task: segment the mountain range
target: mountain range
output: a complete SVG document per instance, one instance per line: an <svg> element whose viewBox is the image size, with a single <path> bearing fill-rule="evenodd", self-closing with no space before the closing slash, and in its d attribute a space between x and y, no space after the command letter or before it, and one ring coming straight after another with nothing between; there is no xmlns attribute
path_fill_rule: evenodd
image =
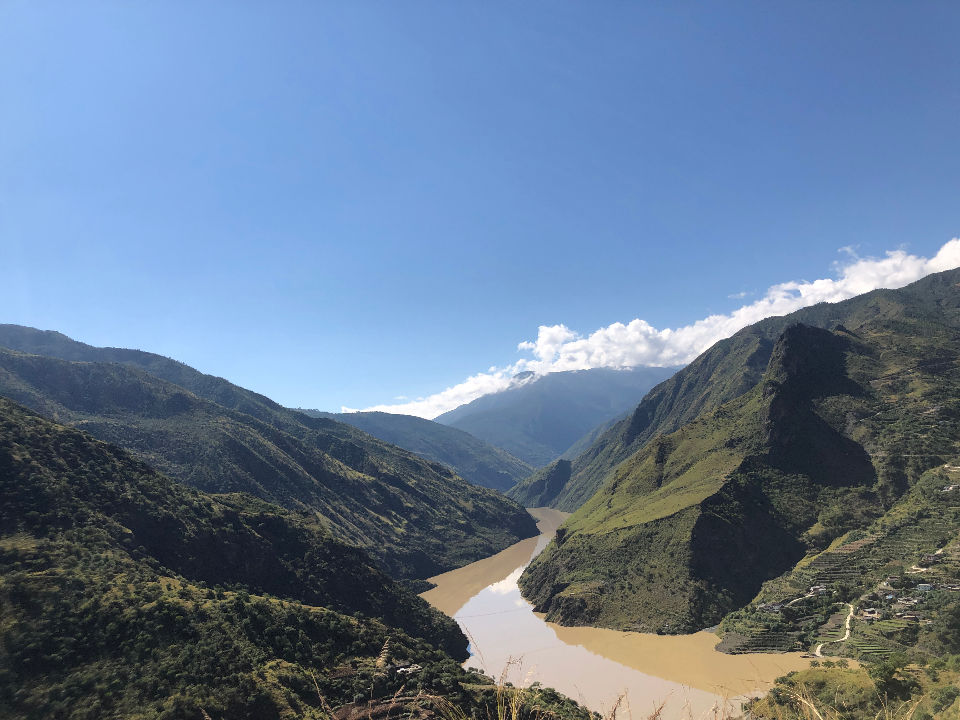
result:
<svg viewBox="0 0 960 720"><path fill-rule="evenodd" d="M198 489L218 493L244 492L285 507L315 513L337 539L368 550L383 569L396 578L423 578L484 557L536 532L535 523L523 509L498 493L468 483L447 468L383 442L348 425L324 418L313 418L282 407L267 398L164 357L135 350L90 347L57 333L4 324L0 331L0 369L0 393L59 422L81 428L97 438L124 447L169 476Z"/></svg>
<svg viewBox="0 0 960 720"><path fill-rule="evenodd" d="M453 707L468 715L491 716L499 696L488 678L462 670L458 662L466 657L466 639L455 623L385 576L362 551L335 540L313 512L292 512L243 494L208 495L171 480L123 450L43 418L0 397L0 717L53 718L129 717L186 720L190 718L329 718L333 714L401 712L407 717L426 718ZM526 713L587 720L589 714L559 696L534 690L517 697Z"/></svg>
<svg viewBox="0 0 960 720"><path fill-rule="evenodd" d="M905 312L905 305L926 303L925 297L912 297L911 292L924 292L924 280L915 286L894 291L878 290L838 303L821 303L781 317L771 317L749 326L710 347L686 367L652 389L633 410L601 432L594 442L576 456L564 455L572 461L569 478L561 485L554 485L554 491L544 494L541 479L547 471L536 474L514 488L510 495L523 504L530 505L529 497L539 497L542 503L567 511L574 511L597 491L613 468L638 451L654 436L675 431L698 416L746 393L761 382L778 337L789 324L798 323L828 329L839 324L853 325ZM938 292L949 297L952 290L947 281L947 289ZM939 281L929 278L931 286Z"/></svg>
<svg viewBox="0 0 960 720"><path fill-rule="evenodd" d="M436 422L460 429L508 452L532 466L541 467L558 458L594 429L634 407L652 387L675 372L676 368L638 367L621 369L601 368L536 375L530 372L518 374L507 389L483 396L435 418Z"/></svg>
<svg viewBox="0 0 960 720"><path fill-rule="evenodd" d="M960 269L933 275L900 290L882 290L759 322L714 345L681 370L649 368L519 376L511 388L453 411L440 423L377 412L340 416L284 408L265 397L161 356L134 350L90 347L58 333L0 324L0 618L0 717L335 717L495 717L504 697L486 678L460 668L467 642L456 625L409 592L429 575L485 557L537 531L524 506L549 505L574 512L518 580L524 594L550 622L675 634L717 625L726 653L822 648L857 611L886 617L875 624L859 615L841 652L868 662L877 697L910 699L920 685L903 673L898 652L929 661L930 708L950 708L954 675L938 676L947 654L960 652L960 287ZM588 720L587 713L554 692L536 687L516 694L523 716ZM550 461L538 469L453 425L472 424ZM785 696L775 689L753 714L775 718ZM822 688L849 677L802 675ZM581 410L593 423L574 434Z"/></svg>
<svg viewBox="0 0 960 720"><path fill-rule="evenodd" d="M752 600L765 582L784 575L847 536L873 526L888 528L921 479L956 461L960 434L960 269L932 275L901 290L879 290L839 303L817 305L783 317L766 319L713 346L678 373L652 390L629 416L614 425L572 462L561 460L522 483L510 494L525 503L531 497L574 512L548 547L521 575L521 589L551 621L660 632L686 632L709 626ZM958 533L960 518L947 513L939 532Z"/></svg>
<svg viewBox="0 0 960 720"><path fill-rule="evenodd" d="M474 484L505 492L533 472L534 468L516 457L459 429L413 416L380 412L331 413L307 409L297 410L312 417L325 417L353 426L382 440L410 451L428 460L446 465L466 480Z"/></svg>

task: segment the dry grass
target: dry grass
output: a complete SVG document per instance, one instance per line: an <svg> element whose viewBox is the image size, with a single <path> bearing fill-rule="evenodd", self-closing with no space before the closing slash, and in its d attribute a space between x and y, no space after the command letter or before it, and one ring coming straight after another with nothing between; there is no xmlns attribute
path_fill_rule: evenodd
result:
<svg viewBox="0 0 960 720"><path fill-rule="evenodd" d="M808 689L802 686L794 692L787 693L794 705L794 711L790 714L782 707L777 708L777 720L844 720L848 716L841 710L834 706L818 701ZM881 709L875 716L875 720L911 720L924 698L896 703L886 698L881 698Z"/></svg>

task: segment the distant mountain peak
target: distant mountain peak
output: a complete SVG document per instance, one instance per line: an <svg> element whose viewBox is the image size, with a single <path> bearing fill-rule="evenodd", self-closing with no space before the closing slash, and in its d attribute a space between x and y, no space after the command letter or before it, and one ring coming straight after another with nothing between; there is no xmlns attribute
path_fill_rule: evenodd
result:
<svg viewBox="0 0 960 720"><path fill-rule="evenodd" d="M513 375L508 386L497 392L502 392L511 390L529 385L538 381L545 376L532 371L522 371Z"/></svg>
<svg viewBox="0 0 960 720"><path fill-rule="evenodd" d="M525 371L514 376L509 386L499 392L486 395L435 418L437 422L463 430L491 444L500 447L529 464L539 467L550 463L598 426L606 423L635 406L651 387L673 374L677 368L640 367L629 369L598 368L543 374Z"/></svg>

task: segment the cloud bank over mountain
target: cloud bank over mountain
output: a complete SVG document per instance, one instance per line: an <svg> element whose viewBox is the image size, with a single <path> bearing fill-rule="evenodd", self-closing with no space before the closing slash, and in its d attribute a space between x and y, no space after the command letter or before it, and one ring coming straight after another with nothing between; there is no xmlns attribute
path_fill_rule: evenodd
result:
<svg viewBox="0 0 960 720"><path fill-rule="evenodd" d="M716 342L766 317L782 315L821 302L836 302L879 288L897 289L932 273L960 267L960 237L944 244L932 258L917 257L901 249L889 251L882 258L859 258L851 248L843 248L848 261L835 263L836 277L808 281L796 280L773 285L760 298L729 313L711 315L683 327L658 329L639 317L626 323L616 322L584 336L562 324L539 327L536 340L520 342L517 350L533 355L502 367L491 367L433 395L407 402L374 406L364 410L401 413L431 418L484 395L506 389L517 372L531 371L537 374L602 367L665 366L685 364Z"/></svg>

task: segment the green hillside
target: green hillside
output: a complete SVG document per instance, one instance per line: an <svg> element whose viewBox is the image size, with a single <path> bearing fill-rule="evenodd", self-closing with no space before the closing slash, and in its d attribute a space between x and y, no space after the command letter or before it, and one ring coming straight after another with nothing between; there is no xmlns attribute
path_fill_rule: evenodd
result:
<svg viewBox="0 0 960 720"><path fill-rule="evenodd" d="M206 394L229 403L225 406L141 369L151 363L76 362L0 349L0 393L58 421L79 427L100 439L120 445L173 478L206 492L246 492L283 506L317 513L335 537L368 550L393 577L424 577L471 562L536 533L534 521L520 507L495 492L471 485L445 468L376 439L348 425L287 410L262 397L161 358L154 361L157 367L173 368L193 389L207 384Z"/></svg>
<svg viewBox="0 0 960 720"><path fill-rule="evenodd" d="M455 623L397 585L375 567L361 551L334 540L311 514L296 514L245 496L209 496L175 483L119 449L40 417L0 398L0 718L250 718L328 718L335 712L376 712L387 705L409 717L423 717L438 697L478 716L491 711L496 695L480 676L463 672L456 660L466 657L466 640ZM586 713L555 695L528 693L524 698L526 716L536 715L535 705L560 717L586 717ZM416 663L418 670L401 675L396 668Z"/></svg>
<svg viewBox="0 0 960 720"><path fill-rule="evenodd" d="M554 462L537 470L519 483L508 492L508 496L526 507L540 507L549 506L563 489L570 482L571 472L571 461L567 459L559 459Z"/></svg>
<svg viewBox="0 0 960 720"><path fill-rule="evenodd" d="M837 708L836 717L863 720L913 713L914 718L956 718L960 709L960 492L960 468L955 461L928 470L892 508L864 528L844 533L821 552L811 552L788 573L765 584L750 605L727 616L719 628L723 636L719 649L737 653L805 647L821 651L822 658L811 663L811 669L779 678L773 691L750 707L753 718L808 718L796 696L802 695L822 709ZM862 667L852 667L847 658L856 659ZM857 511L856 506L836 511Z"/></svg>
<svg viewBox="0 0 960 720"><path fill-rule="evenodd" d="M797 324L789 325L774 342L759 380L744 393L730 390L754 372L750 359L738 370L728 357L718 358L715 347L690 366L729 364L721 387L703 392L699 416L672 432L662 432L617 465L601 488L562 527L555 540L521 577L521 588L552 621L662 632L683 632L711 625L754 598L763 583L789 571L809 552L817 551L848 531L864 528L893 509L927 471L956 457L960 435L960 312L959 271L930 277L903 290L874 293L834 306L818 306L818 318L843 312L845 323L830 330ZM686 417L687 411L676 408L667 418Z"/></svg>
<svg viewBox="0 0 960 720"><path fill-rule="evenodd" d="M960 279L960 271L954 270L929 276L905 288L894 290L878 290L838 303L823 303L780 317L767 318L714 345L677 373L651 390L630 415L603 432L590 447L573 459L569 481L551 498L546 498L553 507L572 512L589 499L601 486L615 467L641 449L656 435L674 432L686 423L748 392L759 384L766 370L776 341L785 328L794 323L828 329L840 324L853 328L875 321L900 317L912 305L955 303L956 284ZM509 494L521 504L527 504L526 483L520 482Z"/></svg>
<svg viewBox="0 0 960 720"><path fill-rule="evenodd" d="M516 456L534 467L544 466L559 457L591 430L630 409L656 384L673 373L675 368L640 367L623 369L599 368L586 370L551 373L538 377L522 372L506 390L484 396L437 417L434 421L461 429Z"/></svg>
<svg viewBox="0 0 960 720"><path fill-rule="evenodd" d="M313 410L297 409L312 417L326 417L355 427L384 441L412 452L426 459L446 465L470 483L504 492L534 471L531 466L508 453L461 430L418 417L380 412L363 412L334 414Z"/></svg>

